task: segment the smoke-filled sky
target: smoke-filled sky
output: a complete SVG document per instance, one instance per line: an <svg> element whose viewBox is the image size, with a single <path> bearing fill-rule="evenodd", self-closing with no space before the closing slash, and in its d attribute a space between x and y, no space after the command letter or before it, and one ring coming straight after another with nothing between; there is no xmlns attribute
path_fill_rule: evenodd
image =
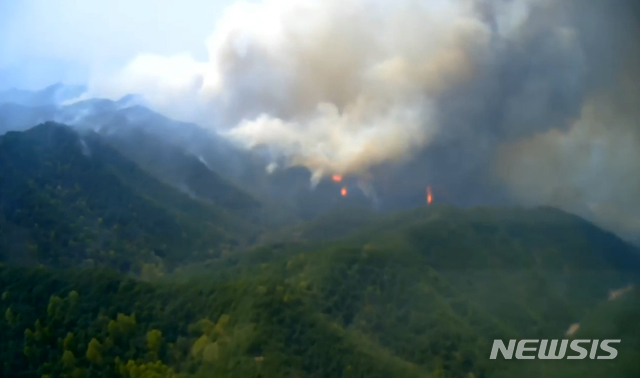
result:
<svg viewBox="0 0 640 378"><path fill-rule="evenodd" d="M408 192L431 182L459 202L469 204L503 202L556 205L595 220L626 235L640 235L640 39L637 1L611 0L321 0L236 2L187 0L176 2L157 2L149 0L110 1L32 0L0 4L0 86L35 87L59 80L88 82L91 95L116 98L127 93L141 93L155 109L175 118L217 128L245 147L267 146L281 165L304 165L312 171L316 180L333 173L367 178L381 192Z"/></svg>

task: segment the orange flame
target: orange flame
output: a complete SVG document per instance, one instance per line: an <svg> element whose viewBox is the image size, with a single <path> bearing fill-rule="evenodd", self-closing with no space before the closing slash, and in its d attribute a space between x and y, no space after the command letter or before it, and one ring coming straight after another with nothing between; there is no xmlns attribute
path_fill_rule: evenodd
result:
<svg viewBox="0 0 640 378"><path fill-rule="evenodd" d="M433 199L432 191L430 186L427 186L426 191L427 195L426 198L427 204L431 204Z"/></svg>
<svg viewBox="0 0 640 378"><path fill-rule="evenodd" d="M332 180L335 182L341 182L342 180L342 176L337 174L332 176Z"/></svg>
<svg viewBox="0 0 640 378"><path fill-rule="evenodd" d="M346 187L343 187L341 190L341 194L343 197L347 196L348 192Z"/></svg>

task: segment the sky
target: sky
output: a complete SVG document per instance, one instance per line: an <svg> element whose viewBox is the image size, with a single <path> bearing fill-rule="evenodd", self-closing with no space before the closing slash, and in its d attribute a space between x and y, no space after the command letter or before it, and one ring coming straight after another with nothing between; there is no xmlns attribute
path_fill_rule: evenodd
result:
<svg viewBox="0 0 640 378"><path fill-rule="evenodd" d="M71 84L83 84L96 72L115 70L142 53L165 55L189 54L198 59L205 59L207 52L205 42L230 0L191 0L169 1L139 0L2 0L0 6L0 90L15 87L23 89L39 89L54 82L61 81Z"/></svg>

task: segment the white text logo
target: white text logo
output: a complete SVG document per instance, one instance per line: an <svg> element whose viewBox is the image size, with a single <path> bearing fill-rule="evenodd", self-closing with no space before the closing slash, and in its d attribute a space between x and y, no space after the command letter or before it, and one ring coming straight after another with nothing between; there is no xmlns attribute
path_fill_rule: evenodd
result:
<svg viewBox="0 0 640 378"><path fill-rule="evenodd" d="M588 355L590 359L614 359L617 355L617 350L609 344L620 343L622 340L593 340L587 339L565 340L550 340L529 339L525 340L509 340L508 346L501 340L494 340L490 356L490 359L496 359L499 351L505 359L512 359L515 354L515 359L585 359ZM570 349L569 353L566 349Z"/></svg>

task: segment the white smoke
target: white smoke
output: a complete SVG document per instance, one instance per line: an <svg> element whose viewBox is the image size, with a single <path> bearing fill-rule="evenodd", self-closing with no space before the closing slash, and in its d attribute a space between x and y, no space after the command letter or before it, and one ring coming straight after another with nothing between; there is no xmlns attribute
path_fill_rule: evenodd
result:
<svg viewBox="0 0 640 378"><path fill-rule="evenodd" d="M515 38L531 7L548 1L523 0L498 4L492 11L497 14L498 28L492 28L482 17L483 1L459 0L416 1L408 0L393 2L351 0L297 1L267 0L259 3L238 3L228 8L208 42L209 62L197 62L187 55L172 57L140 55L117 75L91 82L92 91L116 97L129 93L141 93L158 109L174 117L227 128L227 135L250 147L266 145L291 164L302 165L312 170L316 179L328 174L361 174L376 164L403 159L429 143L439 127L437 110L433 102L443 91L474 76L475 62L491 54L498 40Z"/></svg>

